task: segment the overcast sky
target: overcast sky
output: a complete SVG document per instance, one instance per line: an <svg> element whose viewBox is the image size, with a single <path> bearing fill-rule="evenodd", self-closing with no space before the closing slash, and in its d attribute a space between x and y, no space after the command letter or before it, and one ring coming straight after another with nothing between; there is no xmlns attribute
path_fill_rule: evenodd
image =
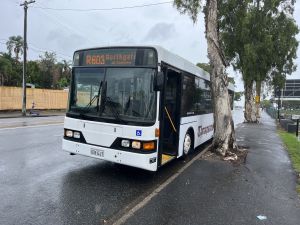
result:
<svg viewBox="0 0 300 225"><path fill-rule="evenodd" d="M207 47L204 32L204 27L203 14L200 15L197 24L193 24L189 17L185 15L180 15L176 9L170 3L153 6L120 10L90 11L86 12L49 10L39 8L37 7L50 8L65 8L86 9L109 8L122 7L165 2L168 0L85 0L36 0L36 3L32 4L28 11L28 43L29 47L28 54L28 59L37 59L39 55L43 54L42 51L55 51L59 60L64 59L71 59L72 54L76 49L106 45L133 44L157 44L185 58L194 63L201 62L208 62L207 55ZM21 0L0 0L0 51L6 51L5 43L9 36L18 35L23 35L23 8L19 6ZM297 1L294 14L299 27L300 25L300 1ZM230 74L236 78L238 91L242 89L241 77L230 69ZM295 61L299 68L290 78L296 78L300 79L300 57ZM300 56L300 46L297 53ZM300 34L297 39L300 40Z"/></svg>

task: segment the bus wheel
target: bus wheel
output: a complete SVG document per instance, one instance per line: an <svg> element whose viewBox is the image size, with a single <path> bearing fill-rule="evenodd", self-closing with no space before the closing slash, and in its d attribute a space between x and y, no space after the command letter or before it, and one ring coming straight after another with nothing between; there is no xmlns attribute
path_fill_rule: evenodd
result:
<svg viewBox="0 0 300 225"><path fill-rule="evenodd" d="M183 149L183 154L184 156L188 155L191 151L193 146L193 139L190 133L191 132L187 132L184 138Z"/></svg>

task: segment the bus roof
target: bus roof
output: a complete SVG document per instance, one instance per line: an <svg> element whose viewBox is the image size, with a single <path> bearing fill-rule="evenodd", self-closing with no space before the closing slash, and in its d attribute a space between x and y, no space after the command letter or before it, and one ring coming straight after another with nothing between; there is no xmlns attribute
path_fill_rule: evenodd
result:
<svg viewBox="0 0 300 225"><path fill-rule="evenodd" d="M198 76L207 80L210 81L210 77L209 73L208 73L199 67L195 65L187 60L181 57L158 45L144 45L146 46L140 45L120 45L116 46L103 46L92 48L88 48L90 49L105 48L130 47L148 47L156 49L156 50L158 54L158 61L159 63L164 62L173 66L179 69ZM230 90L234 90L234 85L230 82L228 87ZM80 49L83 50L88 50L86 49Z"/></svg>
<svg viewBox="0 0 300 225"><path fill-rule="evenodd" d="M160 46L156 45L148 46L156 49L158 53L158 61L161 62L165 62L168 64L176 66L177 68L182 70L196 75L200 77L210 81L210 77L209 73L187 60L178 55L171 52ZM234 85L231 83L229 83L228 87L230 90L234 90Z"/></svg>
<svg viewBox="0 0 300 225"><path fill-rule="evenodd" d="M149 46L156 49L158 53L158 61L160 62L164 62L168 64L172 65L182 70L198 76L203 78L207 80L211 80L210 79L209 73L208 73L202 69L185 59L180 56L169 51L160 46Z"/></svg>

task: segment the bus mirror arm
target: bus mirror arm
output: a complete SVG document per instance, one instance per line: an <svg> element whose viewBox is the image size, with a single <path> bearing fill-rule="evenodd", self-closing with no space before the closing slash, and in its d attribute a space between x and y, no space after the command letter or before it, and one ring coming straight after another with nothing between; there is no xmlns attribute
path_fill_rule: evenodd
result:
<svg viewBox="0 0 300 225"><path fill-rule="evenodd" d="M162 72L157 72L157 73L154 80L154 91L161 91L163 89L164 79L164 73Z"/></svg>

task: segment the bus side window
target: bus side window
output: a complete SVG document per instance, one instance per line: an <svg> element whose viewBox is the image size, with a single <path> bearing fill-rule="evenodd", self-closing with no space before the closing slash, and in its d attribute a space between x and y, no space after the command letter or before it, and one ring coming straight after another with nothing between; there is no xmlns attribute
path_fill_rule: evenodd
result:
<svg viewBox="0 0 300 225"><path fill-rule="evenodd" d="M184 75L183 80L182 97L181 114L182 116L186 116L190 114L193 115L195 114L195 93L196 89L195 82L195 77L187 75Z"/></svg>

